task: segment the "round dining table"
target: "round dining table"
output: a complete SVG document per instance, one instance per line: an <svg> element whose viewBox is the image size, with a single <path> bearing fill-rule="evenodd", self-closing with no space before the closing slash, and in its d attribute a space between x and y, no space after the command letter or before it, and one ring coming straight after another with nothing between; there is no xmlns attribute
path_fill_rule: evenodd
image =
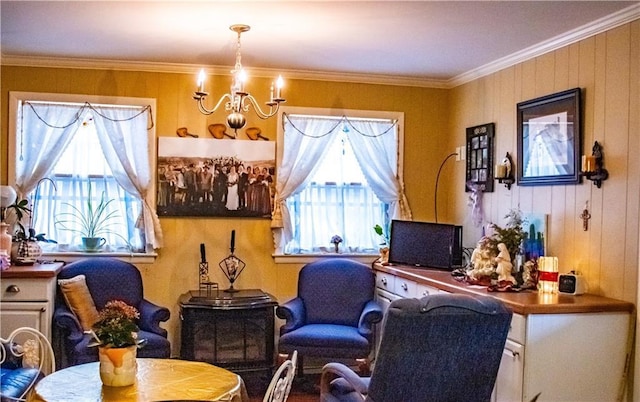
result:
<svg viewBox="0 0 640 402"><path fill-rule="evenodd" d="M218 401L245 402L249 400L243 380L239 375L225 369L203 362L169 359L138 358L136 381L133 385L121 387L104 386L100 379L98 362L67 367L43 378L36 386L30 398L31 401L61 402L72 401L92 402L96 401L121 402L134 401L138 402L165 401Z"/></svg>

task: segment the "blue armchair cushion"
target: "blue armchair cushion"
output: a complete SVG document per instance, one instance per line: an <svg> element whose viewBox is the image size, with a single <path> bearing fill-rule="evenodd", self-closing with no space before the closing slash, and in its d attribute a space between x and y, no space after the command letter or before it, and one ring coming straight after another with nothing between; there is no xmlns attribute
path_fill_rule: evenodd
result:
<svg viewBox="0 0 640 402"><path fill-rule="evenodd" d="M6 368L2 367L0 370L0 393L2 402L9 401L14 401L22 397L28 390L31 385L41 374L37 368Z"/></svg>
<svg viewBox="0 0 640 402"><path fill-rule="evenodd" d="M308 349L313 349L322 348L327 356L339 356L347 358L359 358L365 356L369 353L370 345L368 339L361 335L358 331L357 327L329 324L309 324L287 334L280 336L279 346L282 351L297 350L302 356L309 353L302 353Z"/></svg>
<svg viewBox="0 0 640 402"><path fill-rule="evenodd" d="M36 368L22 368L22 359L9 351L14 344L2 342L1 347L4 348L4 355L5 359L0 368L0 402L10 401L14 401L19 398L23 397L33 383L42 377L42 373Z"/></svg>

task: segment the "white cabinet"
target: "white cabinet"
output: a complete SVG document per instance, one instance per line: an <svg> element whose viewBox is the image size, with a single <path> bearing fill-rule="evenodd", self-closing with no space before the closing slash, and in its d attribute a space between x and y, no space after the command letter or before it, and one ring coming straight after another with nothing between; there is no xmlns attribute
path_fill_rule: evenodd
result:
<svg viewBox="0 0 640 402"><path fill-rule="evenodd" d="M502 357L494 391L494 401L517 401L521 400L523 386L524 370L524 346L509 339L506 342Z"/></svg>
<svg viewBox="0 0 640 402"><path fill-rule="evenodd" d="M493 402L531 401L538 395L537 402L558 401L608 401L623 400L627 366L630 353L629 341L633 332L631 316L634 306L628 302L592 295L553 295L545 299L535 292L508 293L487 293L486 289L466 285L452 279L450 273L423 271L413 269L388 268L375 271L378 280L377 299L387 306L392 300L402 297L423 297L427 295L446 291L471 295L488 295L498 298L514 311L492 398Z"/></svg>
<svg viewBox="0 0 640 402"><path fill-rule="evenodd" d="M532 314L525 316L514 314L514 325L512 325L502 358L494 393L496 402L531 401L539 394L538 401L613 401L619 399L627 356L626 343L629 333L630 317L629 313L603 312L602 313L556 314Z"/></svg>
<svg viewBox="0 0 640 402"><path fill-rule="evenodd" d="M517 401L521 400L523 391L524 367L526 327L526 319L523 315L517 314L513 314L507 338L503 352L494 390L492 397L493 401Z"/></svg>
<svg viewBox="0 0 640 402"><path fill-rule="evenodd" d="M3 338L7 338L10 333L15 329L21 327L28 327L36 329L45 334L50 340L50 326L47 314L48 310L48 306L47 302L1 302L1 311L2 323L0 333Z"/></svg>
<svg viewBox="0 0 640 402"><path fill-rule="evenodd" d="M47 338L51 341L51 321L53 313L56 288L56 275L63 264L57 263L44 266L39 264L29 267L11 267L8 271L3 271L0 286L2 292L0 300L0 336L6 338L14 329L24 326L34 328L45 334Z"/></svg>

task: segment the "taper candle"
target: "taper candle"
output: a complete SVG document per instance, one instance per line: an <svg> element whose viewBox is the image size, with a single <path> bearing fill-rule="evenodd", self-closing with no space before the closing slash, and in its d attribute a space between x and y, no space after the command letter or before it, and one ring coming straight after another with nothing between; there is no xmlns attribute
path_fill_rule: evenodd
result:
<svg viewBox="0 0 640 402"><path fill-rule="evenodd" d="M206 258L205 245L204 243L201 243L200 246L201 262L206 262Z"/></svg>
<svg viewBox="0 0 640 402"><path fill-rule="evenodd" d="M235 248L235 230L232 230L231 232L231 236L230 249L232 254Z"/></svg>

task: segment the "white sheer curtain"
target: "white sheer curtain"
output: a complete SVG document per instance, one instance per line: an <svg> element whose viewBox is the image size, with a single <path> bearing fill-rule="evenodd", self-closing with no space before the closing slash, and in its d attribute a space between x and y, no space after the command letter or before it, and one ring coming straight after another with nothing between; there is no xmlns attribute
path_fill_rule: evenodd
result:
<svg viewBox="0 0 640 402"><path fill-rule="evenodd" d="M18 146L16 160L16 189L20 198L24 197L36 188L37 184L43 177L47 176L72 139L83 120L79 117L85 109L75 105L26 103L18 109L18 120L16 138ZM25 139L25 133L30 133L30 137Z"/></svg>
<svg viewBox="0 0 640 402"><path fill-rule="evenodd" d="M162 246L162 233L158 218L153 209L149 192L152 184L151 166L147 130L151 120L148 106L125 107L95 106L90 104L39 102L24 102L18 110L16 171L16 188L20 197L24 197L36 188L38 182L48 175L63 154L84 120L93 118L102 150L116 180L123 189L141 200L143 212L140 221L144 222L146 244L151 245L154 249ZM24 133L29 133L28 140Z"/></svg>
<svg viewBox="0 0 640 402"><path fill-rule="evenodd" d="M391 207L389 215L391 219L411 219L411 213L404 192L404 186L397 174L397 125L391 123L386 131L380 132L380 125L365 121L352 121L344 116L332 118L316 118L307 116L283 115L284 132L283 157L277 172L275 206L272 223L276 253L282 253L286 246L293 238L292 219L286 203L287 199L303 189L332 141L338 127L342 127L345 122L353 128L347 136L352 146L355 155L369 185L379 199Z"/></svg>
<svg viewBox="0 0 640 402"><path fill-rule="evenodd" d="M355 156L370 187L380 200L390 205L390 214L391 219L411 220L412 218L404 190L404 186L397 174L397 152L387 152L391 149L397 149L397 126L390 126L387 131L380 133L380 125L367 120L353 120L349 119L348 122L359 135L351 135L347 136L352 146Z"/></svg>
<svg viewBox="0 0 640 402"><path fill-rule="evenodd" d="M142 218L144 225L146 243L151 245L154 249L162 247L163 239L159 220L152 206L152 199L150 191L152 185L151 164L149 153L148 137L146 133L149 120L145 108L115 107L95 108L99 115L95 116L94 120L104 155L118 184L128 192L140 198L142 202Z"/></svg>
<svg viewBox="0 0 640 402"><path fill-rule="evenodd" d="M286 204L286 199L302 189L317 166L317 162L324 154L328 150L328 146L332 140L330 133L337 126L334 120L305 117L295 117L295 128L289 117L285 116L284 123L284 138L282 162L277 170L276 189L274 200L274 209L272 225L276 250L282 251L282 247L292 239L292 225L290 213ZM315 133L313 136L304 133Z"/></svg>

